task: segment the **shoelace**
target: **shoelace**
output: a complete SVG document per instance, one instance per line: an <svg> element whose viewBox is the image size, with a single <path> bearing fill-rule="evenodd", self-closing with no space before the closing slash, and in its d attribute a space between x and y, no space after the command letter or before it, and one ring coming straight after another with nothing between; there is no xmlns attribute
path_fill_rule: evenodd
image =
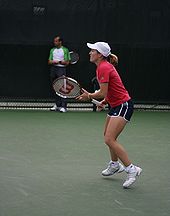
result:
<svg viewBox="0 0 170 216"><path fill-rule="evenodd" d="M114 169L116 171L120 168L118 167L116 168L111 165L113 164L109 164L108 166L108 170L111 171Z"/></svg>
<svg viewBox="0 0 170 216"><path fill-rule="evenodd" d="M137 176L137 172L132 172L134 173L128 173L127 176L126 180L129 180L131 178L135 178ZM134 176L134 174L135 174L135 175Z"/></svg>

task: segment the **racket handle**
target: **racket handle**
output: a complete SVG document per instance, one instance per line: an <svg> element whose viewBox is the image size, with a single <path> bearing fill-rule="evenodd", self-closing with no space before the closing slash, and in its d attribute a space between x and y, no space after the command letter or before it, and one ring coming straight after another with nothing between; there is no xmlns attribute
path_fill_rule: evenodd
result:
<svg viewBox="0 0 170 216"><path fill-rule="evenodd" d="M94 99L92 99L91 102L98 106L102 105L101 104L101 102Z"/></svg>

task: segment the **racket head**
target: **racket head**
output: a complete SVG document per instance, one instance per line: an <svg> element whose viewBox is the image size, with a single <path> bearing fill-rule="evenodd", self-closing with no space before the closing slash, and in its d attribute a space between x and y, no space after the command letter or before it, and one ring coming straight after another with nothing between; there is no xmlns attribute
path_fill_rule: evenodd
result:
<svg viewBox="0 0 170 216"><path fill-rule="evenodd" d="M78 62L79 58L79 54L73 51L68 52L70 53L70 59L71 57L70 64L76 64Z"/></svg>
<svg viewBox="0 0 170 216"><path fill-rule="evenodd" d="M81 87L77 81L69 77L61 76L63 77L60 77L55 80L54 80L53 84L53 88L57 95L63 98L75 98L79 96L80 96L81 92Z"/></svg>

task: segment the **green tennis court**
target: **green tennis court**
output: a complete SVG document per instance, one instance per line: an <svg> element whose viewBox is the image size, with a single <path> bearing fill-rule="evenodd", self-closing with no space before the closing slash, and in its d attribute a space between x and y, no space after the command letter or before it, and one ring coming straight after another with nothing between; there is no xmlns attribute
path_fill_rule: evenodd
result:
<svg viewBox="0 0 170 216"><path fill-rule="evenodd" d="M126 128L122 134L119 140L129 152L129 156L135 163L143 168L143 173L140 178L131 189L126 190L121 187L126 175L122 173L114 177L109 177L105 178L101 176L101 170L105 168L109 160L107 147L103 143L102 131L106 113L88 112L69 112L64 114L45 111L26 111L0 110L0 117L0 216L91 216L157 216L169 216L170 212L170 174L169 170L170 158L170 128L169 124L170 120L170 112L135 112L131 122Z"/></svg>

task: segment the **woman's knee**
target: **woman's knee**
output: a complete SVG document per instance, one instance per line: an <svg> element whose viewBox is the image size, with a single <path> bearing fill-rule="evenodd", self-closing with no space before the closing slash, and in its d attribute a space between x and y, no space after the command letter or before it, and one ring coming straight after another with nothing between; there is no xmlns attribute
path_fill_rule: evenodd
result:
<svg viewBox="0 0 170 216"><path fill-rule="evenodd" d="M104 138L105 144L109 146L113 146L115 141L115 139L111 136L105 134Z"/></svg>

